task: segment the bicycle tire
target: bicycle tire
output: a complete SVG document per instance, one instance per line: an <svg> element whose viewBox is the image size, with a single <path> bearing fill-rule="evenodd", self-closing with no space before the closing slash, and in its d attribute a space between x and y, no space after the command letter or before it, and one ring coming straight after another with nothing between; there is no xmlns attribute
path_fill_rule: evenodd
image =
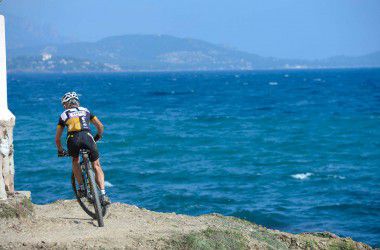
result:
<svg viewBox="0 0 380 250"><path fill-rule="evenodd" d="M100 227L104 227L104 222L102 212L102 206L100 202L100 199L99 194L95 180L95 175L94 173L88 165L86 168L86 170L90 180L90 183L89 183L92 196L94 197L94 205L96 216L96 218L98 222L98 226Z"/></svg>
<svg viewBox="0 0 380 250"><path fill-rule="evenodd" d="M77 191L76 183L76 179L74 175L74 173L72 173L71 181L72 183L72 187L76 198L78 202L81 207L88 215L94 219L97 219L96 214L89 210L87 207L79 197ZM103 217L106 215L107 211L107 206L102 206L102 213ZM82 179L85 180L84 176L82 176Z"/></svg>

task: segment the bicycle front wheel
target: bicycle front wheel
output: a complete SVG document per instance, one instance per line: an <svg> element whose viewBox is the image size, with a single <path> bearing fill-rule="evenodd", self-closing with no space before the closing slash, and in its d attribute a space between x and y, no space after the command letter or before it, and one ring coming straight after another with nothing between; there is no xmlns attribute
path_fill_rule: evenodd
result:
<svg viewBox="0 0 380 250"><path fill-rule="evenodd" d="M71 179L71 180L74 193L77 200L82 209L90 216L94 219L97 219L97 217L95 209L93 203L94 205L94 199L92 193L91 195L87 195L84 197L80 197L77 192L78 192L79 186L75 177L73 173ZM86 190L88 190L90 194L91 193L89 185L89 177L88 179L86 175L83 171L82 179L85 183ZM102 206L102 212L103 218L106 214L107 210L107 206Z"/></svg>
<svg viewBox="0 0 380 250"><path fill-rule="evenodd" d="M102 210L102 206L100 202L100 197L95 180L95 175L91 168L88 165L87 167L87 174L89 178L89 184L91 192L93 199L94 202L93 203L95 210L96 218L98 222L98 226L103 228L104 224Z"/></svg>

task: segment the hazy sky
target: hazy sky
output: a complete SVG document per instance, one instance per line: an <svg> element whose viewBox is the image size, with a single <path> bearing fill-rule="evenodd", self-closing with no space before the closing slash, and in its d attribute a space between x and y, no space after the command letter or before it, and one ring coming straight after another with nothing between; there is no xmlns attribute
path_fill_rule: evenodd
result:
<svg viewBox="0 0 380 250"><path fill-rule="evenodd" d="M5 15L10 14L26 18L39 23L50 24L63 35L86 41L99 39L110 35L131 34L166 34L184 37L197 38L265 56L271 56L287 58L318 58L336 55L358 55L373 52L380 49L380 0L264 0L260 1L252 0L147 0L110 0L106 1L94 0L3 0L0 6L0 12Z"/></svg>

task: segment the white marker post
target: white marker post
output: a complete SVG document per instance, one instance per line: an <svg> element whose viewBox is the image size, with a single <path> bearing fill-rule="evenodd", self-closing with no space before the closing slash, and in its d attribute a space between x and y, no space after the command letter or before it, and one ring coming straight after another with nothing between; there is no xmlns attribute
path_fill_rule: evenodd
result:
<svg viewBox="0 0 380 250"><path fill-rule="evenodd" d="M7 95L7 81L6 58L5 24L4 16L0 14L0 199L7 199L7 192L13 195L14 191L14 171L13 148L13 128L15 124L15 116L10 112L8 108Z"/></svg>

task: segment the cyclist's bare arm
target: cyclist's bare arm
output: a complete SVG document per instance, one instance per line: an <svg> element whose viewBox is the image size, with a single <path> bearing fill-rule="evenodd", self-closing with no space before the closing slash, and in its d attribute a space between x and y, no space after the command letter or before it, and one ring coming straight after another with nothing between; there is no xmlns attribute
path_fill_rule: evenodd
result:
<svg viewBox="0 0 380 250"><path fill-rule="evenodd" d="M56 131L55 141L58 151L63 151L63 148L61 142L61 137L64 130L64 127L63 127L59 125L58 124Z"/></svg>
<svg viewBox="0 0 380 250"><path fill-rule="evenodd" d="M93 123L96 128L98 132L99 136L102 136L104 130L104 126L103 125L97 117L94 117L91 121L92 125Z"/></svg>

